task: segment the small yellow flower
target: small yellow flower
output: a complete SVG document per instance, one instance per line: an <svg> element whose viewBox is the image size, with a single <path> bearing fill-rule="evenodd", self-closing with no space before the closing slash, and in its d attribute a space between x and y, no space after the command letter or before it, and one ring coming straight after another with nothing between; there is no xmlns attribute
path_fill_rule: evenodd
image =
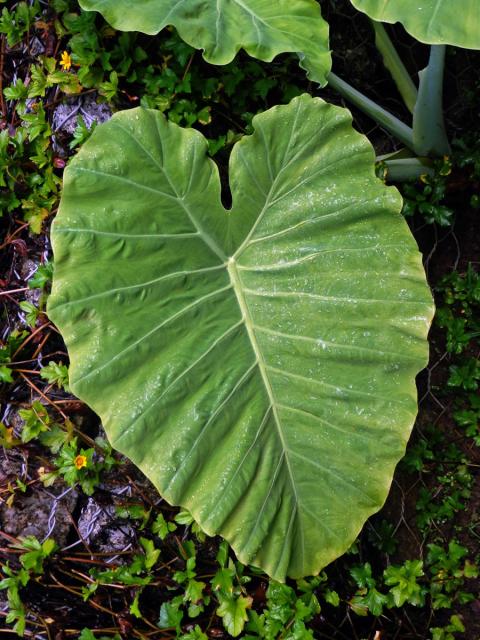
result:
<svg viewBox="0 0 480 640"><path fill-rule="evenodd" d="M82 455L77 455L74 460L74 464L77 470L79 470L87 466L87 460L86 456Z"/></svg>
<svg viewBox="0 0 480 640"><path fill-rule="evenodd" d="M62 70L68 71L71 67L72 63L71 58L68 52L67 51L63 51L61 55L60 66L64 69Z"/></svg>

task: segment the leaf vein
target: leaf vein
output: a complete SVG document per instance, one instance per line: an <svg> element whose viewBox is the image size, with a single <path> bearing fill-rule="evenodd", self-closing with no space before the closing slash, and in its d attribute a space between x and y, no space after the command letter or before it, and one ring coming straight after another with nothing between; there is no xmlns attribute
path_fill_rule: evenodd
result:
<svg viewBox="0 0 480 640"><path fill-rule="evenodd" d="M290 449L289 452L295 457L299 458L305 462L317 468L322 471L328 475L330 475L343 484L350 487L357 493L362 496L371 504L375 504L373 498L366 493L350 480L333 471L331 468L324 466L308 457L301 454L296 451Z"/></svg>
<svg viewBox="0 0 480 640"><path fill-rule="evenodd" d="M326 388L330 388L338 392L344 392L350 394L354 394L369 397L387 402L402 405L406 404L403 401L392 398L386 398L360 390L347 388L341 386L328 383L322 380L311 378L305 376L267 365L266 368L271 371L289 378L297 379L303 382L318 384Z"/></svg>
<svg viewBox="0 0 480 640"><path fill-rule="evenodd" d="M217 407L202 427L192 446L185 456L164 490L165 494L175 482L180 472L184 467L191 455L195 450L199 442L206 432L208 426L214 422L217 416L221 413L224 408L247 379L257 364L256 359L251 366L246 370L235 384L227 396Z"/></svg>
<svg viewBox="0 0 480 640"><path fill-rule="evenodd" d="M133 290L167 280L189 275L194 275L218 270L224 268L224 265L217 265L217 266L198 269L188 271L188 270L170 273L155 279L132 285L114 288L100 293L66 302L60 305L62 307L73 305L95 299L102 299L111 295L119 292Z"/></svg>
<svg viewBox="0 0 480 640"><path fill-rule="evenodd" d="M265 333L270 334L274 336L293 340L304 341L320 346L326 345L335 349L339 349L354 350L362 352L370 352L379 355L388 355L417 362L417 359L407 354L402 354L385 350L379 350L368 347L364 347L356 345L350 345L333 342L318 338L314 338L307 336L284 333L258 325L254 325L256 330Z"/></svg>
<svg viewBox="0 0 480 640"><path fill-rule="evenodd" d="M246 460L253 449L264 428L268 421L268 417L272 409L270 404L263 417L259 427L252 442L234 473L230 478L227 484L223 490L221 495L218 500L216 505L213 510L209 515L208 520L211 520L218 511L220 505L223 500L227 495L229 488L235 479Z"/></svg>
<svg viewBox="0 0 480 640"><path fill-rule="evenodd" d="M132 349L137 346L146 339L155 333L160 329L173 320L177 319L187 312L210 298L231 288L232 284L209 293L189 304L184 307L170 316L140 338L118 353L102 365L95 368L83 376L71 382L75 384L88 378L109 366L113 362L117 360Z"/></svg>
<svg viewBox="0 0 480 640"><path fill-rule="evenodd" d="M165 396L182 378L196 366L222 341L242 324L241 320L236 323L223 332L222 335L215 339L213 343L190 365L180 373L148 407L140 416L135 419L116 441L117 442L128 433L131 432L139 420L143 420L145 417Z"/></svg>
<svg viewBox="0 0 480 640"><path fill-rule="evenodd" d="M406 304L425 304L421 301L409 300L398 299L400 300L387 299L366 298L335 297L333 296L327 296L300 291L277 291L255 290L244 287L243 292L251 296L258 297L304 297L312 299L319 300L326 302L336 302L363 303L392 303L405 305Z"/></svg>

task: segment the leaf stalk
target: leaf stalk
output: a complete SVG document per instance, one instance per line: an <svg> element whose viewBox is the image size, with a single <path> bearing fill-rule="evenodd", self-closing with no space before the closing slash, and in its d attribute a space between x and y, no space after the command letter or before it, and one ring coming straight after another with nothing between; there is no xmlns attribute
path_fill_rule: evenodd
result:
<svg viewBox="0 0 480 640"><path fill-rule="evenodd" d="M418 95L418 91L389 36L385 28L381 22L370 20L375 34L375 44L382 56L384 64L390 73L405 104L409 110L413 115Z"/></svg>
<svg viewBox="0 0 480 640"><path fill-rule="evenodd" d="M429 63L426 68L419 72L419 93L413 116L413 130L414 152L419 155L425 155L442 156L451 152L450 146L445 129L443 110L443 83L446 45L431 45Z"/></svg>
<svg viewBox="0 0 480 640"><path fill-rule="evenodd" d="M328 77L328 81L329 85L347 100L356 106L410 149L414 150L413 130L392 114L370 99L333 73L332 71Z"/></svg>

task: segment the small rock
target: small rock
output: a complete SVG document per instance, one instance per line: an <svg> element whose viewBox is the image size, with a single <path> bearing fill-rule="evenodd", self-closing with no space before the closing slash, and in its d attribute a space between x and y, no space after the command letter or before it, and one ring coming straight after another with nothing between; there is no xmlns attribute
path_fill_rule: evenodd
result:
<svg viewBox="0 0 480 640"><path fill-rule="evenodd" d="M115 509L113 505L102 506L92 498L89 498L86 507L83 509L78 521L78 529L81 536L89 545L94 545L97 550L103 553L116 553L126 549L135 539L135 531L133 527L116 516Z"/></svg>
<svg viewBox="0 0 480 640"><path fill-rule="evenodd" d="M108 104L104 103L97 103L94 96L90 94L82 97L82 95L67 99L67 101L61 104L55 109L52 120L52 128L56 135L53 136L53 147L56 154L61 157L66 157L69 153L68 149L63 146L62 139L65 135L71 136L76 128L78 116L82 117L89 130L94 122L101 123L110 119L113 114Z"/></svg>
<svg viewBox="0 0 480 640"><path fill-rule="evenodd" d="M91 496L88 500L87 505L82 509L81 514L78 520L78 525L79 534L85 542L90 543L96 539L104 527L110 523L114 517L115 510L113 506L100 506Z"/></svg>
<svg viewBox="0 0 480 640"><path fill-rule="evenodd" d="M48 537L53 538L59 546L64 546L71 526L70 514L74 511L77 500L77 494L75 490L58 484L58 487L52 488L48 491L42 488L30 489L27 494L16 493L14 501L10 508L5 504L0 505L0 528L5 532L15 537L32 535L41 541Z"/></svg>
<svg viewBox="0 0 480 640"><path fill-rule="evenodd" d="M28 258L23 260L19 266L18 270L21 277L24 281L28 281L33 275L37 271L38 263Z"/></svg>
<svg viewBox="0 0 480 640"><path fill-rule="evenodd" d="M16 478L22 478L22 469L24 462L24 460L22 456L14 450L11 451L4 448L3 454L0 458L0 484L3 488L9 481L14 482Z"/></svg>

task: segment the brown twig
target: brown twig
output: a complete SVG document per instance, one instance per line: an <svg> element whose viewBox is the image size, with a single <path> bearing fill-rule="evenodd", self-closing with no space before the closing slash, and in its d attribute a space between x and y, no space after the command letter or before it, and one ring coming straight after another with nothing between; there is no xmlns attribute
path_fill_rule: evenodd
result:
<svg viewBox="0 0 480 640"><path fill-rule="evenodd" d="M10 295L15 293L24 292L28 290L30 288L26 287L22 287L24 288L20 288L2 292L0 292L0 296L10 296Z"/></svg>
<svg viewBox="0 0 480 640"><path fill-rule="evenodd" d="M182 77L182 81L185 80L186 77L189 71L195 55L196 51L194 51L191 55L188 61L186 66Z"/></svg>
<svg viewBox="0 0 480 640"><path fill-rule="evenodd" d="M33 356L35 358L38 356L46 342L47 342L51 334L51 332L48 332L42 339L40 343L35 350Z"/></svg>
<svg viewBox="0 0 480 640"><path fill-rule="evenodd" d="M68 416L57 406L55 402L50 399L24 374L20 373L21 376L33 390L34 390L50 405L56 409L56 411L60 413L65 420L68 420Z"/></svg>
<svg viewBox="0 0 480 640"><path fill-rule="evenodd" d="M10 244L12 242L16 235L17 235L25 228L29 226L28 222L24 223L20 223L20 226L13 232L9 235L7 237L3 244L0 245L0 250L4 248Z"/></svg>
<svg viewBox="0 0 480 640"><path fill-rule="evenodd" d="M39 333L44 329L50 325L49 321L45 324L43 324L35 329L20 345L17 349L12 356L12 361L13 361L18 353Z"/></svg>

